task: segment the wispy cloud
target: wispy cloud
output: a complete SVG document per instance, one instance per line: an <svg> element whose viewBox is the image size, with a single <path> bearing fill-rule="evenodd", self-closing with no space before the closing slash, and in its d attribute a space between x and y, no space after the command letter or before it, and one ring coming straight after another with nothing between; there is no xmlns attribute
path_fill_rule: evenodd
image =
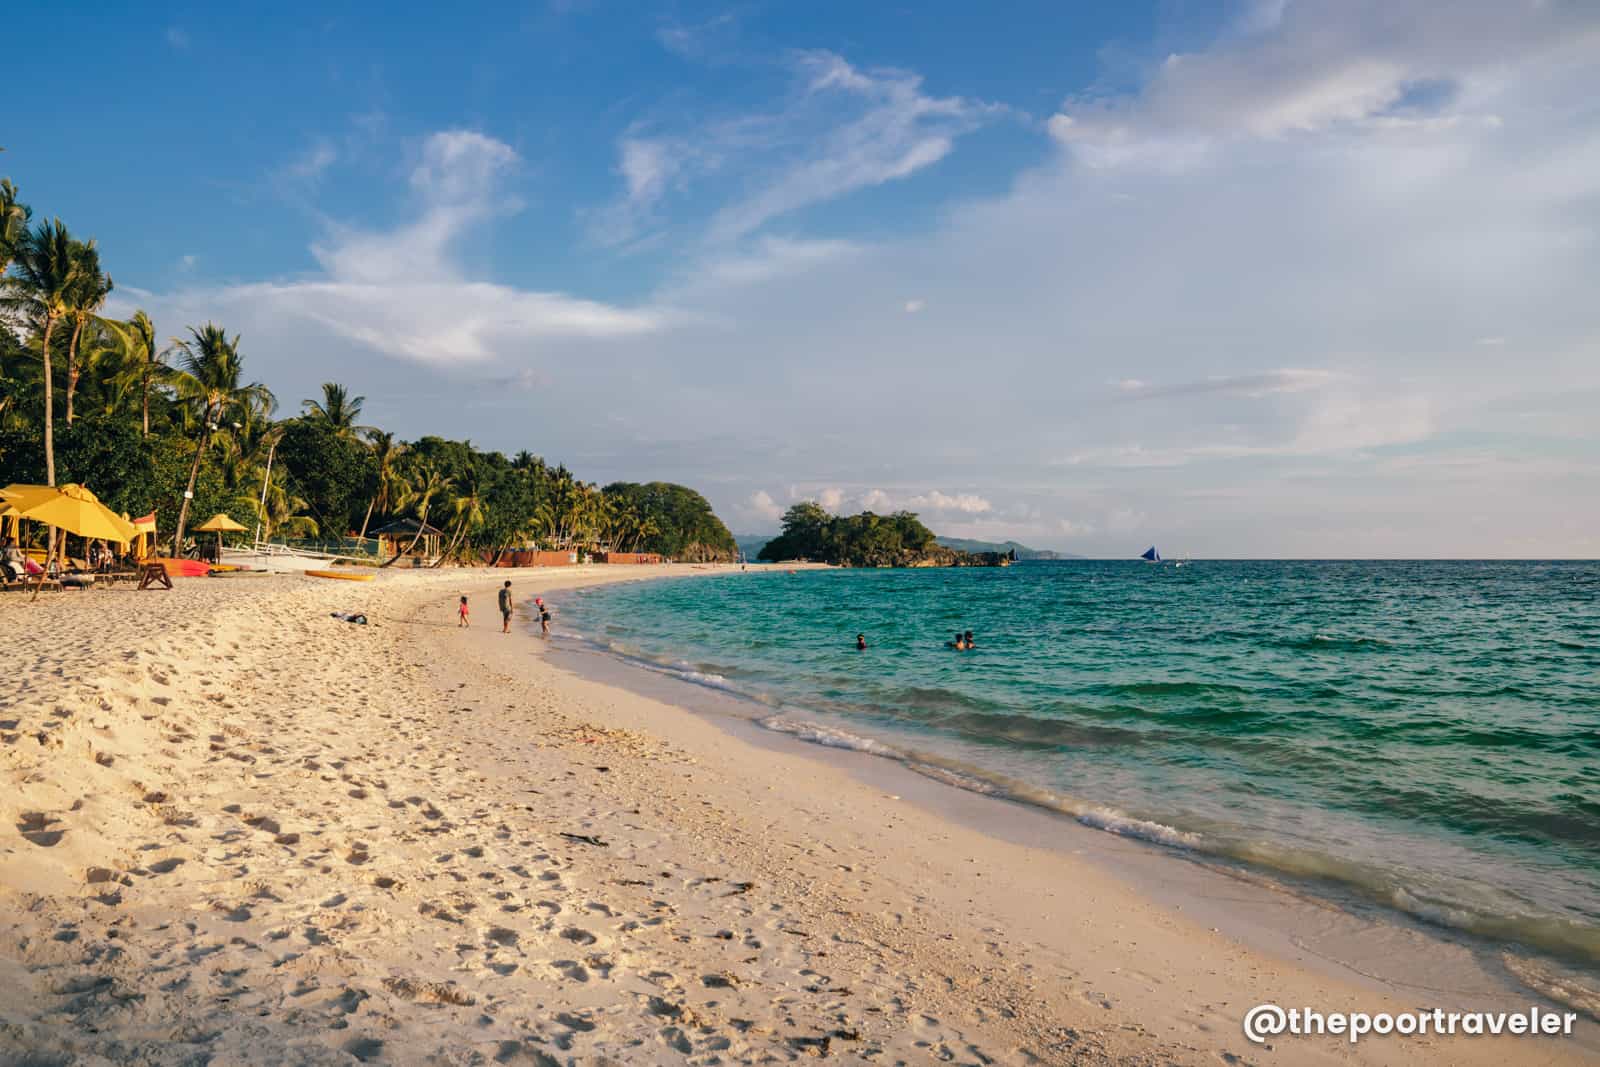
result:
<svg viewBox="0 0 1600 1067"><path fill-rule="evenodd" d="M282 173L286 178L302 181L313 181L322 176L338 159L338 152L330 141L319 138L314 144L283 166Z"/></svg>
<svg viewBox="0 0 1600 1067"><path fill-rule="evenodd" d="M938 163L952 150L955 141L1000 113L996 107L959 97L937 97L925 93L920 76L897 69L859 69L832 52L812 51L796 53L787 61L795 82L783 107L712 119L684 128L655 123L636 123L618 142L618 172L626 186L623 198L597 217L594 235L605 243L624 244L653 222L665 201L709 185L720 186L709 194L724 201L703 222L706 242L725 245L759 231L770 222L866 188L904 179Z"/></svg>
<svg viewBox="0 0 1600 1067"><path fill-rule="evenodd" d="M1213 376L1203 379L1167 385L1155 385L1136 379L1125 379L1112 383L1120 394L1127 399L1152 399L1213 394L1231 395L1254 399L1285 393L1297 393L1326 388L1339 380L1341 376L1332 371L1316 369L1283 369L1254 374Z"/></svg>
<svg viewBox="0 0 1600 1067"><path fill-rule="evenodd" d="M657 41L667 50L683 58L699 62L715 61L724 57L737 37L741 17L737 10L729 10L697 22L667 22L657 29Z"/></svg>
<svg viewBox="0 0 1600 1067"><path fill-rule="evenodd" d="M183 29L177 26L169 26L165 32L165 39L171 48L181 51L189 49L191 41L188 33Z"/></svg>

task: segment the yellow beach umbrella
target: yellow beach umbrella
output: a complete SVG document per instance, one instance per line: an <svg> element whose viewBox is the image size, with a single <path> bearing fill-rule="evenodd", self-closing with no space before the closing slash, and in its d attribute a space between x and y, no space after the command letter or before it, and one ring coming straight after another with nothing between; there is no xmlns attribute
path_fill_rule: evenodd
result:
<svg viewBox="0 0 1600 1067"><path fill-rule="evenodd" d="M65 530L81 537L101 539L127 545L137 536L134 527L101 504L91 491L80 485L72 484L57 487L13 484L0 491L0 495L21 517Z"/></svg>
<svg viewBox="0 0 1600 1067"><path fill-rule="evenodd" d="M203 524L194 528L198 532L217 532L218 556L219 563L223 532L241 532L246 530L247 528L233 520L224 513L218 513Z"/></svg>

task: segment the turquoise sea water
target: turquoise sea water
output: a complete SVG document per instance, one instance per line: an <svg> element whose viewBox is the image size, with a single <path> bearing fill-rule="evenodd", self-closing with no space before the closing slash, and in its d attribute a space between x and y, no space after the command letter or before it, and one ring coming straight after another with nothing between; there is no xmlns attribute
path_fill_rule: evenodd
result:
<svg viewBox="0 0 1600 1067"><path fill-rule="evenodd" d="M639 664L745 696L762 724L809 740L878 753L959 785L1051 808L1091 826L1241 863L1403 911L1424 920L1600 969L1600 564L1507 562L1197 562L1184 566L1110 562L1028 563L1005 569L822 572L632 583L567 596L561 628ZM978 650L961 654L944 646L956 629L977 631ZM865 632L871 648L856 652L855 634Z"/></svg>

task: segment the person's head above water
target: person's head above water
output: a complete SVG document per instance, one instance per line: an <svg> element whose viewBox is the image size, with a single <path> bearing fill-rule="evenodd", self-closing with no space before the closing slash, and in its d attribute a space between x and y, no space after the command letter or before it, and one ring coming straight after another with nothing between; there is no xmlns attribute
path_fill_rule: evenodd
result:
<svg viewBox="0 0 1600 1067"><path fill-rule="evenodd" d="M863 634L858 633L856 637L856 644L858 649L864 649L867 647L865 638Z"/></svg>

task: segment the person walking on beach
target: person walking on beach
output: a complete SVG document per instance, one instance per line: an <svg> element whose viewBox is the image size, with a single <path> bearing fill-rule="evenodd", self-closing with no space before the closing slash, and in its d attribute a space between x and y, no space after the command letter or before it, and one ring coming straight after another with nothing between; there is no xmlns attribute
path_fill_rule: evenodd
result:
<svg viewBox="0 0 1600 1067"><path fill-rule="evenodd" d="M458 627L467 627L469 624L468 596L462 595L459 602L458 613L459 620Z"/></svg>
<svg viewBox="0 0 1600 1067"><path fill-rule="evenodd" d="M512 616L513 609L510 580L506 580L498 594L498 604L503 620L503 633L509 633L509 627Z"/></svg>
<svg viewBox="0 0 1600 1067"><path fill-rule="evenodd" d="M535 603L540 619L542 636L548 637L550 628L551 614L542 599L535 597Z"/></svg>

